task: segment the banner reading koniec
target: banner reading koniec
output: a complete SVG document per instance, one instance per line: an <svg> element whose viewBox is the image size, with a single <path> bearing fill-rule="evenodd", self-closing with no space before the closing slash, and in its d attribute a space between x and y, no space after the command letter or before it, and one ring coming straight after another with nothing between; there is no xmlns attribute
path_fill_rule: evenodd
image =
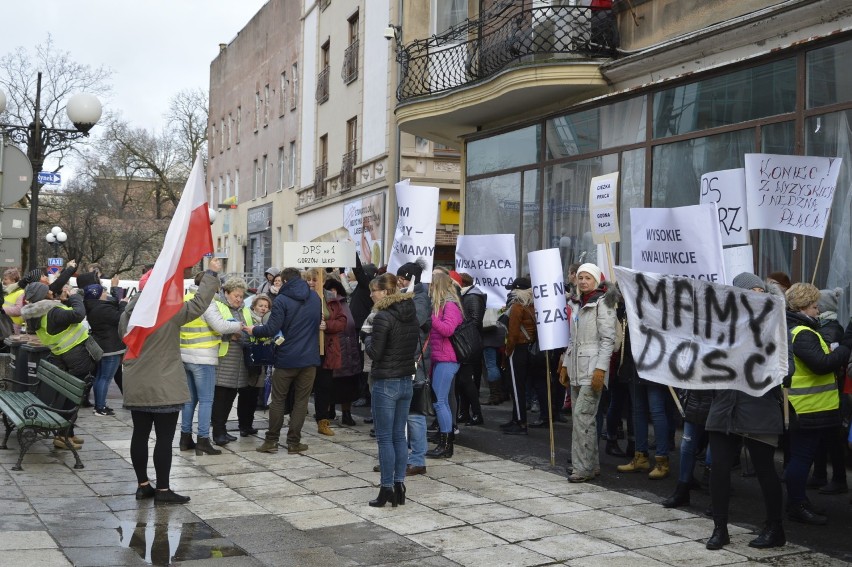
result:
<svg viewBox="0 0 852 567"><path fill-rule="evenodd" d="M618 266L615 270L625 303L632 350L639 376L650 381L685 389L735 389L753 396L760 396L779 384L787 373L787 336L783 298L772 295L685 277L668 276L636 271Z"/></svg>

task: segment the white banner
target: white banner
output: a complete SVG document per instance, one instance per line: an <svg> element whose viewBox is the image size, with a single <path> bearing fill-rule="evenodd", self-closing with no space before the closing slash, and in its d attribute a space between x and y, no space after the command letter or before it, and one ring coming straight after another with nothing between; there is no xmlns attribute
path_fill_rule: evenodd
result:
<svg viewBox="0 0 852 567"><path fill-rule="evenodd" d="M745 184L745 172L743 168L705 173L701 178L701 184L700 203L716 203L723 246L733 245L748 244L748 226Z"/></svg>
<svg viewBox="0 0 852 567"><path fill-rule="evenodd" d="M632 267L637 270L669 275L676 275L722 283L726 282L718 217L714 205L705 204L673 208L634 208L630 210L631 230Z"/></svg>
<svg viewBox="0 0 852 567"><path fill-rule="evenodd" d="M604 175L593 177L590 184L589 207L591 230L594 244L602 244L606 242L613 243L620 241L620 232L617 213L617 186L619 173L615 172Z"/></svg>
<svg viewBox="0 0 852 567"><path fill-rule="evenodd" d="M569 328L564 278L561 266L560 253L558 248L552 248L528 253L528 259L530 270L539 348L543 350L548 350L566 347L569 343Z"/></svg>
<svg viewBox="0 0 852 567"><path fill-rule="evenodd" d="M426 267L422 273L422 282L427 283L431 282L435 245L439 189L435 187L418 186L410 185L410 181L406 179L396 184L397 221L393 244L387 268L388 272L395 274L399 267L408 262L415 262L422 257Z"/></svg>
<svg viewBox="0 0 852 567"><path fill-rule="evenodd" d="M745 154L745 170L749 223L751 229L771 229L820 238L824 238L842 160L838 158L761 154Z"/></svg>
<svg viewBox="0 0 852 567"><path fill-rule="evenodd" d="M350 267L355 265L355 244L351 241L342 241L340 242L283 242L283 265L300 268L319 267Z"/></svg>
<svg viewBox="0 0 852 567"><path fill-rule="evenodd" d="M500 308L505 306L508 293L506 286L512 283L517 273L515 234L496 234L494 235L460 235L457 240L455 258L455 270L460 273L466 273L472 276L476 285L487 295L487 307Z"/></svg>
<svg viewBox="0 0 852 567"><path fill-rule="evenodd" d="M713 389L735 389L757 397L780 384L787 371L787 337L784 299L777 296L694 279L639 272L618 266L616 272L625 303L632 350L639 376L650 381L681 388L706 390Z"/></svg>
<svg viewBox="0 0 852 567"><path fill-rule="evenodd" d="M723 255L724 259L727 284L732 285L733 279L741 273L746 272L753 273L754 269L753 248L750 244L743 246L739 246L723 249Z"/></svg>
<svg viewBox="0 0 852 567"><path fill-rule="evenodd" d="M377 193L343 204L343 225L348 232L349 236L356 245L356 249L363 264L371 263L379 266L383 264L383 255L382 238L385 214L384 193Z"/></svg>

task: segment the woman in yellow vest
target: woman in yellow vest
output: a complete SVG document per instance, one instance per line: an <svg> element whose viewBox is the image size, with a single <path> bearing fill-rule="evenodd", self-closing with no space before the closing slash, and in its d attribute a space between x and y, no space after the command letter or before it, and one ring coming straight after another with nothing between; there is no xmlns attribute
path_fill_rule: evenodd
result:
<svg viewBox="0 0 852 567"><path fill-rule="evenodd" d="M211 309L216 308L224 321L239 323L239 328L235 332L222 334L219 347L217 373L212 412L212 434L214 443L221 446L237 439L227 433L226 424L234 402L239 392L238 411L240 430L251 429L254 412L257 401L257 389L249 385L249 373L244 361L242 325L248 326L253 324L250 310L243 302L247 285L242 278L229 278L224 284L221 292L215 297Z"/></svg>
<svg viewBox="0 0 852 567"><path fill-rule="evenodd" d="M821 439L830 437L832 433L840 424L839 398L834 372L848 363L852 344L852 324L848 327L840 344L833 351L817 331L819 310L817 304L820 298L819 289L811 284L797 282L786 291L788 329L791 335L795 366L795 370L789 383L785 383L790 407L790 459L785 472L788 496L787 515L792 520L814 525L825 525L827 517L813 511L805 493L807 477Z"/></svg>
<svg viewBox="0 0 852 567"><path fill-rule="evenodd" d="M17 268L8 268L3 274L2 282L3 294L3 311L9 316L12 321L14 334L20 334L24 320L21 316L21 309L23 305L24 288L19 285L20 278L20 273Z"/></svg>

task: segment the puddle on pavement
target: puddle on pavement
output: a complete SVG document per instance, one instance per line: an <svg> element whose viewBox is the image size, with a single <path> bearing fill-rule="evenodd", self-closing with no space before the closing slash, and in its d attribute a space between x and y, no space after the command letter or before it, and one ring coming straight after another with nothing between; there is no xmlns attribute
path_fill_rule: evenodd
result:
<svg viewBox="0 0 852 567"><path fill-rule="evenodd" d="M120 546L132 549L141 556L146 563L157 566L167 566L179 561L214 559L247 555L246 552L225 538L206 523L201 522L178 524L154 524L130 522L122 522L117 530L120 538Z"/></svg>

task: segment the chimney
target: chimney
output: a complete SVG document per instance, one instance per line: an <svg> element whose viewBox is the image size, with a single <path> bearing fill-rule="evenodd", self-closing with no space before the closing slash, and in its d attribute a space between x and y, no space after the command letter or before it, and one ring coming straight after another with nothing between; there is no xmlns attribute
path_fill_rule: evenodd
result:
<svg viewBox="0 0 852 567"><path fill-rule="evenodd" d="M227 44L223 43L220 43L219 46L220 53L224 52L227 48Z"/></svg>

